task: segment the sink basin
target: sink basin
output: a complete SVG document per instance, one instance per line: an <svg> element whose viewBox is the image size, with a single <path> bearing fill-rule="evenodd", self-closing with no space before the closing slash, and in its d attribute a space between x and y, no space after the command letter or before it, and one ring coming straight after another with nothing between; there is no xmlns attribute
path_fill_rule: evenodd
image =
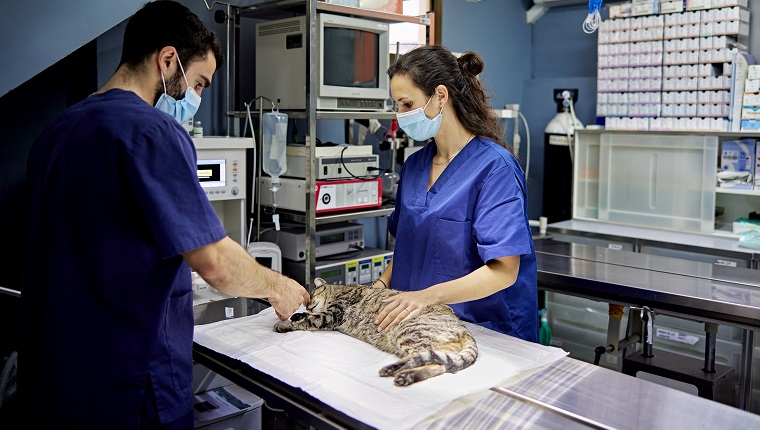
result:
<svg viewBox="0 0 760 430"><path fill-rule="evenodd" d="M241 297L230 298L204 303L193 306L194 320L194 325L200 325L212 323L226 319L237 318L255 314L271 305L261 300Z"/></svg>

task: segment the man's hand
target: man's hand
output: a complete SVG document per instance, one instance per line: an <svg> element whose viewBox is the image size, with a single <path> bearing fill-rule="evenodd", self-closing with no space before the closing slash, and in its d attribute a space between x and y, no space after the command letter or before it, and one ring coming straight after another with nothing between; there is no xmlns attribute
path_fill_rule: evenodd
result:
<svg viewBox="0 0 760 430"><path fill-rule="evenodd" d="M310 295L304 287L292 279L281 275L275 276L275 282L271 288L274 293L273 296L268 299L280 320L286 320L298 310L301 305L307 306L310 300Z"/></svg>

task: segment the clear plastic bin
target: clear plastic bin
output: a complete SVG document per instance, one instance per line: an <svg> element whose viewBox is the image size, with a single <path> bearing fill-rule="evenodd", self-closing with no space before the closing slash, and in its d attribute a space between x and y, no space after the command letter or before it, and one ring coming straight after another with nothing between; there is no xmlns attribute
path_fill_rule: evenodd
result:
<svg viewBox="0 0 760 430"><path fill-rule="evenodd" d="M715 188L717 168L718 138L714 136L684 135L659 135L648 133L601 133L597 136L585 134L578 141L576 151L574 217L631 225L663 228L684 231L711 233L714 229ZM598 166L598 177L594 178L594 166Z"/></svg>

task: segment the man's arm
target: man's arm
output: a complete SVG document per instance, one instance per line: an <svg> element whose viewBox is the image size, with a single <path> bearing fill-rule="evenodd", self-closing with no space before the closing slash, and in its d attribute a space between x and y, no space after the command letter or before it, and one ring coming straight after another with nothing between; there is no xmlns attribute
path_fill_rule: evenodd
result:
<svg viewBox="0 0 760 430"><path fill-rule="evenodd" d="M182 254L187 263L207 282L213 287L226 294L234 296L268 299L280 319L284 320L288 318L298 309L301 304L307 304L309 300L309 295L305 288L293 280L269 269L255 261L242 246L228 237L219 241Z"/></svg>

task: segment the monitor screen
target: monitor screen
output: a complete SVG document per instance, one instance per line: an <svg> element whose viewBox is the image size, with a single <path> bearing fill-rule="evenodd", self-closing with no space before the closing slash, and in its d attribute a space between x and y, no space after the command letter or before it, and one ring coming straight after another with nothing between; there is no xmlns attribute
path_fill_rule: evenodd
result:
<svg viewBox="0 0 760 430"><path fill-rule="evenodd" d="M217 160L197 160L197 175L202 187L206 188L211 187L224 187L226 184L226 160L222 159Z"/></svg>
<svg viewBox="0 0 760 430"><path fill-rule="evenodd" d="M324 75L323 84L331 86L365 88L379 88L379 52L380 34L364 30L333 27L326 27L324 28L323 51L323 65Z"/></svg>
<svg viewBox="0 0 760 430"><path fill-rule="evenodd" d="M256 255L255 260L262 265L270 269L272 269L272 264L273 260L272 257L261 257L257 256Z"/></svg>

